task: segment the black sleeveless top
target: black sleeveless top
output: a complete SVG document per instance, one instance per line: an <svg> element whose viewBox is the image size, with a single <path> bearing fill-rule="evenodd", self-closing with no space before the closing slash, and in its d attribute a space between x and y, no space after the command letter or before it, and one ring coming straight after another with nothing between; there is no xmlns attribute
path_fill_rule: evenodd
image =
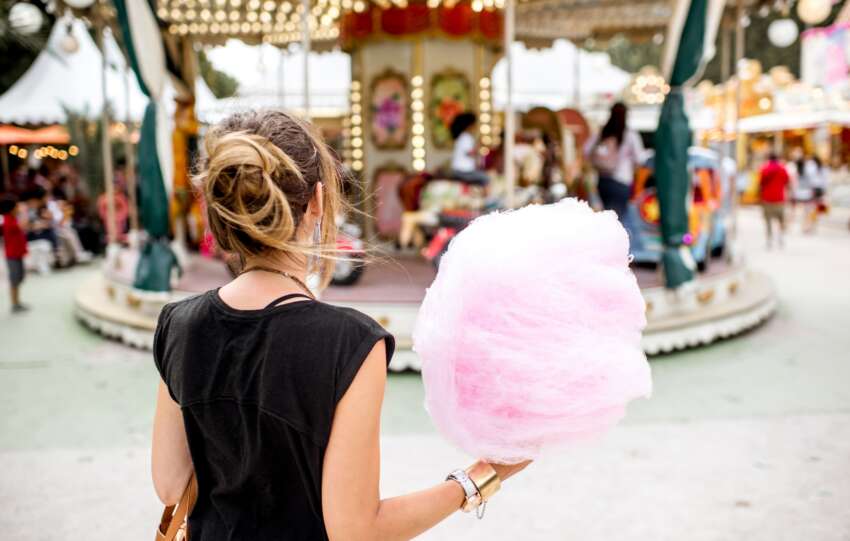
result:
<svg viewBox="0 0 850 541"><path fill-rule="evenodd" d="M192 541L263 541L326 540L321 493L323 461L336 406L374 345L385 339L388 363L394 350L394 340L379 324L357 311L306 299L280 305L278 300L262 310L237 310L226 305L215 290L163 307L154 338L154 360L173 399L180 405L199 488L198 500L188 522Z"/></svg>

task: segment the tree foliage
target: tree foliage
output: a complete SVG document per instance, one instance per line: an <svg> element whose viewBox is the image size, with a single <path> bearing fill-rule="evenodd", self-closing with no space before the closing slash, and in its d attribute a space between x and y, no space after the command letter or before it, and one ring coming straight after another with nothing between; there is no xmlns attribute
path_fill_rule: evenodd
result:
<svg viewBox="0 0 850 541"><path fill-rule="evenodd" d="M238 89L238 81L228 74L215 68L203 50L198 52L199 67L200 73L206 83L216 98L223 98L235 95Z"/></svg>

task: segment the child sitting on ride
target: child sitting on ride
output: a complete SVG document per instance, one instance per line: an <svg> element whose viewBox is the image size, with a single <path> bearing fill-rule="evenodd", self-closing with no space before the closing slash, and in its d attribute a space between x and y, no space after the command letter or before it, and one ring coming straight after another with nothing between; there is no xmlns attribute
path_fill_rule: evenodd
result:
<svg viewBox="0 0 850 541"><path fill-rule="evenodd" d="M484 186L488 184L490 179L486 172L478 169L477 164L478 150L473 131L477 121L476 114L465 112L457 115L453 120L450 127L450 131L454 141L450 177L468 183Z"/></svg>

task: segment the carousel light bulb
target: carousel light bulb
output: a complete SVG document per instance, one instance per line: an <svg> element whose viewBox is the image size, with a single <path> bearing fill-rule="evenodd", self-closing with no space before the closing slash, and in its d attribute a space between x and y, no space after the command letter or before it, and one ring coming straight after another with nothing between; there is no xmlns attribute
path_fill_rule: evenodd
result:
<svg viewBox="0 0 850 541"><path fill-rule="evenodd" d="M25 35L32 35L39 31L42 26L44 21L44 17L40 9L33 4L27 3L17 3L12 6L8 14L8 20L10 25L17 33Z"/></svg>
<svg viewBox="0 0 850 541"><path fill-rule="evenodd" d="M412 133L415 135L422 135L424 132L424 126L420 123L415 123L412 127Z"/></svg>
<svg viewBox="0 0 850 541"><path fill-rule="evenodd" d="M419 87L415 87L411 92L411 97L418 100L422 98L423 96L423 89Z"/></svg>
<svg viewBox="0 0 850 541"><path fill-rule="evenodd" d="M79 148L75 145L72 145L68 148L68 152L70 156L77 156L79 152Z"/></svg>
<svg viewBox="0 0 850 541"><path fill-rule="evenodd" d="M421 86L423 83L423 79L421 75L415 75L411 80L412 85L415 86Z"/></svg>
<svg viewBox="0 0 850 541"><path fill-rule="evenodd" d="M487 77L482 77L479 82L479 86L483 89L489 88L490 84L490 79Z"/></svg>
<svg viewBox="0 0 850 541"><path fill-rule="evenodd" d="M422 123L424 120L424 114L421 112L413 112L412 114L412 118L413 122L418 123Z"/></svg>
<svg viewBox="0 0 850 541"><path fill-rule="evenodd" d="M415 158L420 159L425 157L425 149L423 148L414 148L412 151L412 156Z"/></svg>
<svg viewBox="0 0 850 541"><path fill-rule="evenodd" d="M422 159L415 159L412 164L414 169L418 171L421 171L425 169L425 161Z"/></svg>
<svg viewBox="0 0 850 541"><path fill-rule="evenodd" d="M352 163L352 168L357 171L362 170L363 166L363 162L359 160L357 160Z"/></svg>
<svg viewBox="0 0 850 541"><path fill-rule="evenodd" d="M353 91L351 94L351 98L352 102L359 102L361 98L361 94L357 91ZM352 83L352 89L354 85Z"/></svg>
<svg viewBox="0 0 850 541"><path fill-rule="evenodd" d="M362 129L358 126L356 126L351 129L351 134L354 136L360 136L362 133Z"/></svg>
<svg viewBox="0 0 850 541"><path fill-rule="evenodd" d="M473 0L471 4L472 9L474 12L478 12L482 11L483 7L483 2L480 0Z"/></svg>
<svg viewBox="0 0 850 541"><path fill-rule="evenodd" d="M830 15L832 8L832 0L800 0L797 4L797 13L801 20L807 24L812 25L816 25L824 21Z"/></svg>
<svg viewBox="0 0 850 541"><path fill-rule="evenodd" d="M412 145L415 147L424 147L425 141L423 136L421 135L416 135L411 138Z"/></svg>
<svg viewBox="0 0 850 541"><path fill-rule="evenodd" d="M799 32L796 24L791 18L785 18L772 21L767 30L769 40L775 47L788 47L796 41Z"/></svg>
<svg viewBox="0 0 850 541"><path fill-rule="evenodd" d="M28 155L28 150L24 148L20 148L17 154L20 159L26 159Z"/></svg>

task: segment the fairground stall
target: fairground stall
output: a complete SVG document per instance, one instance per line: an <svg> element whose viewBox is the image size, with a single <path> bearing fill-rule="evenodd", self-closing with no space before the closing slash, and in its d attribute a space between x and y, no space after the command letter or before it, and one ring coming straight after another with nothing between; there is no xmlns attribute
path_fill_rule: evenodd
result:
<svg viewBox="0 0 850 541"><path fill-rule="evenodd" d="M181 195L187 189L186 146L167 144L161 133L169 131L161 89L168 78L182 81L176 136L197 143L190 84L194 80L192 52L196 43L221 43L229 37L284 46L298 42L302 50L341 48L352 57L349 102L342 129L342 159L363 183L350 197L375 218L356 224L370 240L387 241L390 259L367 267L352 286L332 286L322 294L323 301L356 307L372 316L397 337L399 350L393 369L417 368L418 360L408 349L413 322L425 290L433 278L439 252L427 254L435 238L453 234L467 219L482 212L564 197L572 189L571 181L580 176L580 147L590 130L578 99L558 107L531 109L519 118L514 98L513 42L520 41L531 47L549 47L555 39L605 39L615 35L647 40L660 33L667 41L659 100L655 184L661 243L658 269L634 269L646 298L649 323L644 339L645 350L655 353L707 343L757 325L772 313L775 301L770 281L744 267L734 249L728 249L703 273L698 273L691 256L687 205L694 187L687 153L691 130L684 109L683 91L705 58L703 43L713 43L723 9L744 11L744 3L730 9L721 2L652 0L648 2L547 0L398 1L326 0L294 2L253 0L222 2L207 0L163 0L154 13L146 0L115 0L114 22L149 97L139 148L142 195L139 209L146 233L139 248L122 248L106 263L103 274L77 291L77 315L89 327L138 347L150 347L157 314L164 303L223 284L231 275L215 250L194 252L186 250ZM477 194L477 187L452 183L443 170L450 155L449 126L459 112L476 112L483 154L502 163L493 167L493 191ZM552 159L539 165L522 158L544 140L554 141ZM309 62L305 54L302 113L310 117ZM394 249L406 224L412 224L411 243L420 242L420 249ZM531 180L532 169L549 167L550 188ZM575 66L552 65L581 77ZM502 60L504 77L496 78L494 68ZM494 96L505 96L497 108Z"/></svg>

